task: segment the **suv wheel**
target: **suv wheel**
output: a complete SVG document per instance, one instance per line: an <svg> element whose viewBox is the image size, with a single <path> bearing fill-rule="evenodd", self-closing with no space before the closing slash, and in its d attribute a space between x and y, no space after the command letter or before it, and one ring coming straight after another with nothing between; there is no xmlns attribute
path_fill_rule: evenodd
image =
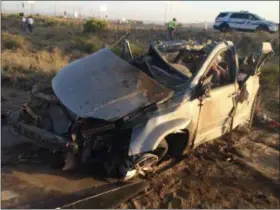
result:
<svg viewBox="0 0 280 210"><path fill-rule="evenodd" d="M137 174L143 177L148 177L154 173L154 168L158 165L159 165L164 161L167 156L168 150L168 145L165 139L163 139L158 146L153 152L149 152L144 154L139 157L131 168L127 170L125 175L124 180L128 180L132 178Z"/></svg>
<svg viewBox="0 0 280 210"><path fill-rule="evenodd" d="M229 25L226 23L222 23L224 24L221 24L220 28L220 32L224 32L224 33L229 31L230 29Z"/></svg>
<svg viewBox="0 0 280 210"><path fill-rule="evenodd" d="M268 32L269 30L267 26L260 25L260 27L259 25L256 29L256 32Z"/></svg>

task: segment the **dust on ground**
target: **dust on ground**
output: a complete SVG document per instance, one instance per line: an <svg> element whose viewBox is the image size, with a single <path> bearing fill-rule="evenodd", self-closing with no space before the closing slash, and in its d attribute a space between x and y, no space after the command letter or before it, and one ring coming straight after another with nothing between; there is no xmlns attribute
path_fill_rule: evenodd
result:
<svg viewBox="0 0 280 210"><path fill-rule="evenodd" d="M279 208L280 189L279 176L279 136L277 132L266 129L262 127L256 127L250 131L242 129L237 130L210 143L202 145L188 155L188 157L172 168L153 178L145 192L130 200L118 206L120 208ZM2 95L1 100L2 110L8 111L19 107L27 99L28 93L11 88L2 87ZM2 141L1 149L2 159L2 168L5 155L9 150L5 148ZM24 141L19 139L18 142L13 142L13 144L18 144ZM6 158L6 162L12 161ZM2 136L2 140L6 137Z"/></svg>
<svg viewBox="0 0 280 210"><path fill-rule="evenodd" d="M237 130L213 142L201 146L194 151L178 165L162 174L154 179L147 191L117 207L124 208L225 208L279 208L280 189L279 178L279 138L278 134L260 128L256 128L249 132L245 130Z"/></svg>

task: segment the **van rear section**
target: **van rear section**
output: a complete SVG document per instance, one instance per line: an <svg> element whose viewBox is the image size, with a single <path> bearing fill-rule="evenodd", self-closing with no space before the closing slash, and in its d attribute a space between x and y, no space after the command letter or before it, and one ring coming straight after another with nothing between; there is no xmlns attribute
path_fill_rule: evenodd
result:
<svg viewBox="0 0 280 210"><path fill-rule="evenodd" d="M220 29L220 25L224 22L226 17L228 16L229 12L223 12L219 13L219 15L215 18L215 22L213 26L213 28L218 30Z"/></svg>

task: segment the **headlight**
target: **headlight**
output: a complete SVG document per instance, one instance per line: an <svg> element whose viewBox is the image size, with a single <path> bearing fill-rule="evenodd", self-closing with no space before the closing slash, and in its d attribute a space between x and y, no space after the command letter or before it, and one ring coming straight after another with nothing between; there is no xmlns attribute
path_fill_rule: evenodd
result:
<svg viewBox="0 0 280 210"><path fill-rule="evenodd" d="M275 24L271 24L270 27L274 30L275 30L279 27Z"/></svg>

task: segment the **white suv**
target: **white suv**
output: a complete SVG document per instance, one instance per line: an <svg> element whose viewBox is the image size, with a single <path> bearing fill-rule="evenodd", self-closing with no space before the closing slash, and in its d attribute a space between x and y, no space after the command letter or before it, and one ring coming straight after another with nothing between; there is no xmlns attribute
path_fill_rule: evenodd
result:
<svg viewBox="0 0 280 210"><path fill-rule="evenodd" d="M255 14L250 13L246 11L243 11L239 12L222 12L216 17L214 25L214 29L221 30L219 31L224 32L234 29L232 30L247 31L266 31L272 33L276 32L278 29L278 24L264 19Z"/></svg>

